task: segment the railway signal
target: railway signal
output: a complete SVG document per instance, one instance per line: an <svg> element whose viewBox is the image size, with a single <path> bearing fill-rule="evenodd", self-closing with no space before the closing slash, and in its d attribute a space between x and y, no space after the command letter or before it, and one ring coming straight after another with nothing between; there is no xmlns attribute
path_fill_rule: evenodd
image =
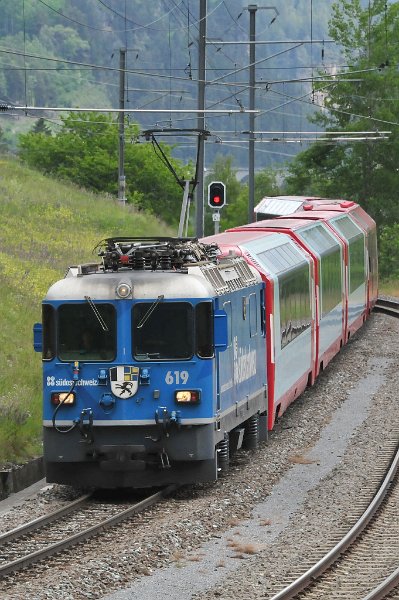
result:
<svg viewBox="0 0 399 600"><path fill-rule="evenodd" d="M219 209L223 207L226 203L226 185L222 182L211 182L208 186L208 204L211 208L215 209Z"/></svg>

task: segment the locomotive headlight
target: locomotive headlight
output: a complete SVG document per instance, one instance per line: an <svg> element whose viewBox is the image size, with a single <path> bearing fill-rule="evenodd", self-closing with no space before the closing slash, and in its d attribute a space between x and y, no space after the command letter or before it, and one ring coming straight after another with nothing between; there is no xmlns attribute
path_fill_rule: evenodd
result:
<svg viewBox="0 0 399 600"><path fill-rule="evenodd" d="M181 390L175 392L175 400L177 403L184 404L194 404L199 402L200 400L200 392L197 390Z"/></svg>
<svg viewBox="0 0 399 600"><path fill-rule="evenodd" d="M66 392L55 392L51 394L51 400L52 404L57 405L62 403L64 405L71 405L75 403L75 393L71 392L72 393Z"/></svg>
<svg viewBox="0 0 399 600"><path fill-rule="evenodd" d="M132 292L132 287L127 283L120 283L116 288L116 293L118 297L122 299L126 298L130 296Z"/></svg>

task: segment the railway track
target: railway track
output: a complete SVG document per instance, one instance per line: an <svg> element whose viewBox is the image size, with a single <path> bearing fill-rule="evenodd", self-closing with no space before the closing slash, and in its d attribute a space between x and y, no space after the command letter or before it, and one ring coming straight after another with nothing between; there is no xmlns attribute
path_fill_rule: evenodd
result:
<svg viewBox="0 0 399 600"><path fill-rule="evenodd" d="M399 301L389 300L378 298L373 310L376 312L384 313L385 314L396 317L399 317Z"/></svg>
<svg viewBox="0 0 399 600"><path fill-rule="evenodd" d="M384 598L399 598L399 574L398 562L399 550L398 523L399 489L398 483L399 449L397 444L395 453L388 471L371 503L360 518L345 536L316 563L294 581L274 595L268 600L289 600L293 599L320 600L320 598L339 599L380 600Z"/></svg>
<svg viewBox="0 0 399 600"><path fill-rule="evenodd" d="M45 517L36 520L0 536L0 577L6 577L14 572L60 552L96 535L107 527L110 527L154 504L175 488L168 488L140 502L133 506L113 507L111 517L109 514L110 506L103 507L103 515L108 511L108 517L102 520L100 514L95 515L90 495L80 498L63 509ZM396 569L385 582L380 585L362 600L378 600L387 596L388 592L399 585L399 573ZM65 520L68 516L69 535L64 540L64 532L59 532L59 524L61 519ZM337 597L315 591L314 599ZM296 595L282 596L278 594L272 599L292 598ZM72 525L72 516L75 523L75 511L82 515L80 519L76 519L76 523ZM383 301L394 306L398 307L398 303L387 301ZM396 535L396 529L392 526L393 534ZM310 575L312 582L316 575ZM354 600L355 596L345 596ZM399 502L396 495L396 507ZM98 517L98 524L93 523ZM50 524L53 529L49 530ZM91 526L87 528L89 522Z"/></svg>
<svg viewBox="0 0 399 600"><path fill-rule="evenodd" d="M175 490L177 486L169 486L164 489L148 496L133 504L129 503L118 504L98 501L90 494L82 496L64 507L49 514L24 524L0 536L0 578L7 576L18 570L26 568L41 560L55 555L79 543L97 535L106 529L111 527L154 505Z"/></svg>

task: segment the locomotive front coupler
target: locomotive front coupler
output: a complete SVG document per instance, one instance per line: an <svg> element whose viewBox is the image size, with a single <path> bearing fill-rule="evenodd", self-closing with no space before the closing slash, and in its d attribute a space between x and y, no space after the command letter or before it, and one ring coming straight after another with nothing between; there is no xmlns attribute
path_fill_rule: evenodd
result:
<svg viewBox="0 0 399 600"><path fill-rule="evenodd" d="M81 411L79 418L74 421L78 428L83 439L80 440L80 443L94 444L93 421L93 412L91 408L86 408Z"/></svg>
<svg viewBox="0 0 399 600"><path fill-rule="evenodd" d="M150 436L146 436L146 439L148 439L155 443L161 441L163 437L169 438L170 434L170 429L172 425L178 429L182 428L181 427L181 420L180 411L173 411L170 413L166 407L159 406L155 411L154 419L159 432L159 434L155 437Z"/></svg>
<svg viewBox="0 0 399 600"><path fill-rule="evenodd" d="M172 425L180 429L181 423L180 411L175 411L169 412L166 407L159 406L155 411L154 419L156 424L160 430L160 435L157 439L149 438L153 441L160 441L164 437L170 437L170 429Z"/></svg>

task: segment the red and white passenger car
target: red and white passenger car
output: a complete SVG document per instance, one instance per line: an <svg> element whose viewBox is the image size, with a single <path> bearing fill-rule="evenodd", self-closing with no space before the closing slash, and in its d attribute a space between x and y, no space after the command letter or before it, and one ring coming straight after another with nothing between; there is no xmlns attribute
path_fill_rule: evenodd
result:
<svg viewBox="0 0 399 600"><path fill-rule="evenodd" d="M317 198L290 197L290 206L296 207L291 214L238 227L204 239L208 243L216 241L223 255L232 254L242 256L258 270L265 284L265 328L267 352L266 363L268 386L268 428L272 429L276 418L310 385L369 315L377 299L378 287L378 267L376 225L372 218L355 202Z"/></svg>

